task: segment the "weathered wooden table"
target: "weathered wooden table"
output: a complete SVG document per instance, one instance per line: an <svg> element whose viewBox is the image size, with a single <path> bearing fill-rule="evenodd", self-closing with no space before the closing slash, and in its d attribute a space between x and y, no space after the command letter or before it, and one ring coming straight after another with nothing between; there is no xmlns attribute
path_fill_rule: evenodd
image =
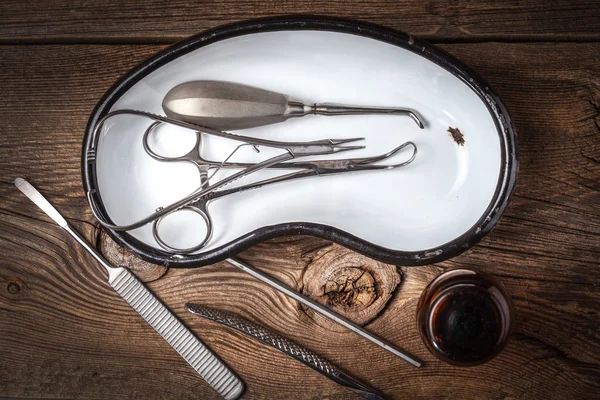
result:
<svg viewBox="0 0 600 400"><path fill-rule="evenodd" d="M214 392L106 284L103 271L63 233L16 191L11 182L19 175L29 179L92 241L100 235L82 191L80 172L81 139L87 118L99 98L120 75L166 45L207 28L248 18L290 13L313 13L355 18L406 31L439 45L483 75L505 100L519 133L520 169L516 193L498 227L472 250L449 261L427 267L401 268L402 280L383 312L367 326L369 330L427 361L423 369L414 368L357 336L308 316L294 302L225 263L193 270L160 270L129 260L153 291L241 375L248 387L244 398L354 398L352 394L308 368L274 350L219 325L193 317L182 309L186 299L230 309L268 326L328 358L392 398L528 398L533 399L600 398L600 3L596 1L388 1L208 1L201 3L174 1L85 2L68 0L33 3L6 0L0 3L0 368L0 398L215 398ZM512 341L501 355L486 365L463 369L445 365L429 355L417 336L414 319L416 301L425 284L446 268L467 267L491 273L503 281L514 298L518 323ZM331 264L348 256L358 269L374 262L316 238L288 237L268 242L241 253L241 258L295 287L301 284L303 268L325 256ZM126 256L100 238L113 260Z"/></svg>

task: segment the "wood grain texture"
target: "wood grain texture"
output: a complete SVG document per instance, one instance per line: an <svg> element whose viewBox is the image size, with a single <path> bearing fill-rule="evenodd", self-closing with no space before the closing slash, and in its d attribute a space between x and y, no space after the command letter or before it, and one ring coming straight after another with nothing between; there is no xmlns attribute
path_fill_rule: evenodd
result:
<svg viewBox="0 0 600 400"><path fill-rule="evenodd" d="M200 2L147 0L142 2L133 0L119 1L83 1L59 0L31 3L18 0L0 1L0 13L3 17L0 26L0 40L6 43L25 42L72 42L171 43L207 29L252 18L269 17L288 14L314 14L329 15L366 21L405 31L432 41L533 40L567 40L571 41L596 40L600 38L600 2L593 0L558 0L550 2L531 0L512 1L508 0L457 1L439 0L416 1L402 0L371 0L356 2L340 0L323 1L313 0L296 1L252 0L231 1L221 0L208 0Z"/></svg>
<svg viewBox="0 0 600 400"><path fill-rule="evenodd" d="M309 257L310 261L304 266L298 287L302 294L326 306L337 314L352 320L356 324L364 326L378 316L386 306L401 281L401 277L396 266L382 263L335 244L327 246L321 247L308 253L304 253L302 257ZM344 332L346 328L309 308L302 306L304 311L318 324L332 331Z"/></svg>
<svg viewBox="0 0 600 400"><path fill-rule="evenodd" d="M519 132L520 170L516 193L498 227L477 246L457 258L428 267L401 268L403 278L385 310L366 328L426 361L426 366L418 370L351 333L335 332L313 322L296 303L224 263L195 270L172 270L148 286L245 380L247 388L245 398L354 399L353 395L315 372L248 337L184 312L184 302L193 301L231 310L270 328L322 355L392 398L513 398L534 399L597 398L600 391L600 147L600 43L560 44L478 43L441 46L481 73L505 100ZM46 45L42 46L0 46L0 85L4 97L0 104L0 398L216 398L213 392L150 327L111 290L101 269L11 185L17 175L30 179L89 240L97 235L81 186L80 167L81 138L88 116L98 99L118 77L162 46ZM463 266L490 273L502 280L513 297L518 321L514 338L500 356L486 365L463 369L442 364L429 355L418 337L414 319L416 302L425 284L444 269ZM242 253L239 257L294 287L313 253L328 243L311 237L286 237L260 244Z"/></svg>
<svg viewBox="0 0 600 400"><path fill-rule="evenodd" d="M133 271L137 278L144 282L150 282L159 279L168 271L168 267L147 262L137 257L135 253L125 248L120 246L103 230L98 230L96 238L96 247L104 257L108 260L111 265L118 266L123 266Z"/></svg>

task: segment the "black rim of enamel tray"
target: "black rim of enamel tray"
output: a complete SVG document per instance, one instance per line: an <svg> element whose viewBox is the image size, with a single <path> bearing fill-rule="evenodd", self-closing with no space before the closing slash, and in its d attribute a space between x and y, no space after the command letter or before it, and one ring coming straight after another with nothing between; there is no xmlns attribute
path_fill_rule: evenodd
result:
<svg viewBox="0 0 600 400"><path fill-rule="evenodd" d="M410 35L371 24L328 17L304 16L291 16L247 21L217 28L195 35L156 54L129 72L111 87L96 106L88 122L83 143L82 168L83 185L86 193L91 191L105 220L110 221L97 190L95 163L86 163L85 155L90 148L93 128L99 119L106 115L117 100L136 83L155 70L179 57L209 44L233 37L257 33L292 30L306 30L329 31L357 35L388 43L415 53L440 66L460 79L476 93L487 107L494 121L501 142L501 171L493 199L481 218L468 231L451 241L438 247L416 252L393 250L370 243L337 228L313 223L295 222L263 227L242 236L227 244L201 254L174 256L143 243L125 232L104 229L116 243L136 253L144 260L171 267L197 267L221 261L249 247L272 238L285 235L309 235L321 237L383 262L399 265L423 265L442 261L458 255L475 245L495 226L506 207L515 186L518 167L515 130L505 106L484 80L449 54L429 44Z"/></svg>

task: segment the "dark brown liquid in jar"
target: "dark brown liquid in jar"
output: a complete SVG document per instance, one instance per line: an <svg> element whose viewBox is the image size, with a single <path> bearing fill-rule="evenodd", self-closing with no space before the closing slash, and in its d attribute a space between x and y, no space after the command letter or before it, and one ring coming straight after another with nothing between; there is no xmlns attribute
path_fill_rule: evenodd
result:
<svg viewBox="0 0 600 400"><path fill-rule="evenodd" d="M507 342L512 326L512 307L503 287L492 277L469 270L461 269L449 271L439 276L428 285L420 299L417 312L417 320L419 332L428 349L438 358L455 365L475 365L488 361L499 353Z"/></svg>

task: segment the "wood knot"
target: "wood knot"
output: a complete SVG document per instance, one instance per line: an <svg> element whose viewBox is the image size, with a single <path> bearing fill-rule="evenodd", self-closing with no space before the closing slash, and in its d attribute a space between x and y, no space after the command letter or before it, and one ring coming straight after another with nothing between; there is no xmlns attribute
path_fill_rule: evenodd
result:
<svg viewBox="0 0 600 400"><path fill-rule="evenodd" d="M142 260L132 252L120 246L110 238L110 236L100 229L98 237L97 246L99 250L110 263L115 266L123 266L129 269L143 282L149 282L157 280L167 272L168 268L163 266L150 263Z"/></svg>
<svg viewBox="0 0 600 400"><path fill-rule="evenodd" d="M30 294L30 290L27 284L21 279L15 276L10 276L0 275L0 287L6 288L6 291L12 300L20 299L26 297ZM2 265L0 265L0 272L2 269Z"/></svg>
<svg viewBox="0 0 600 400"><path fill-rule="evenodd" d="M353 267L339 268L332 273L325 284L324 291L324 295L328 297L329 304L339 305L348 308L358 307L363 308L369 306L377 297L374 277L369 271L369 266L363 266L359 267Z"/></svg>
<svg viewBox="0 0 600 400"><path fill-rule="evenodd" d="M304 272L302 278L302 293L307 296L328 307L337 313L360 325L365 325L379 315L391 297L401 278L395 266L381 263L361 255L338 245L333 245L317 250ZM303 311L320 325L336 331L343 330L337 324L307 308L303 307Z"/></svg>
<svg viewBox="0 0 600 400"><path fill-rule="evenodd" d="M18 283L14 282L9 282L7 286L7 290L10 294L14 295L18 294L21 290L21 286Z"/></svg>

